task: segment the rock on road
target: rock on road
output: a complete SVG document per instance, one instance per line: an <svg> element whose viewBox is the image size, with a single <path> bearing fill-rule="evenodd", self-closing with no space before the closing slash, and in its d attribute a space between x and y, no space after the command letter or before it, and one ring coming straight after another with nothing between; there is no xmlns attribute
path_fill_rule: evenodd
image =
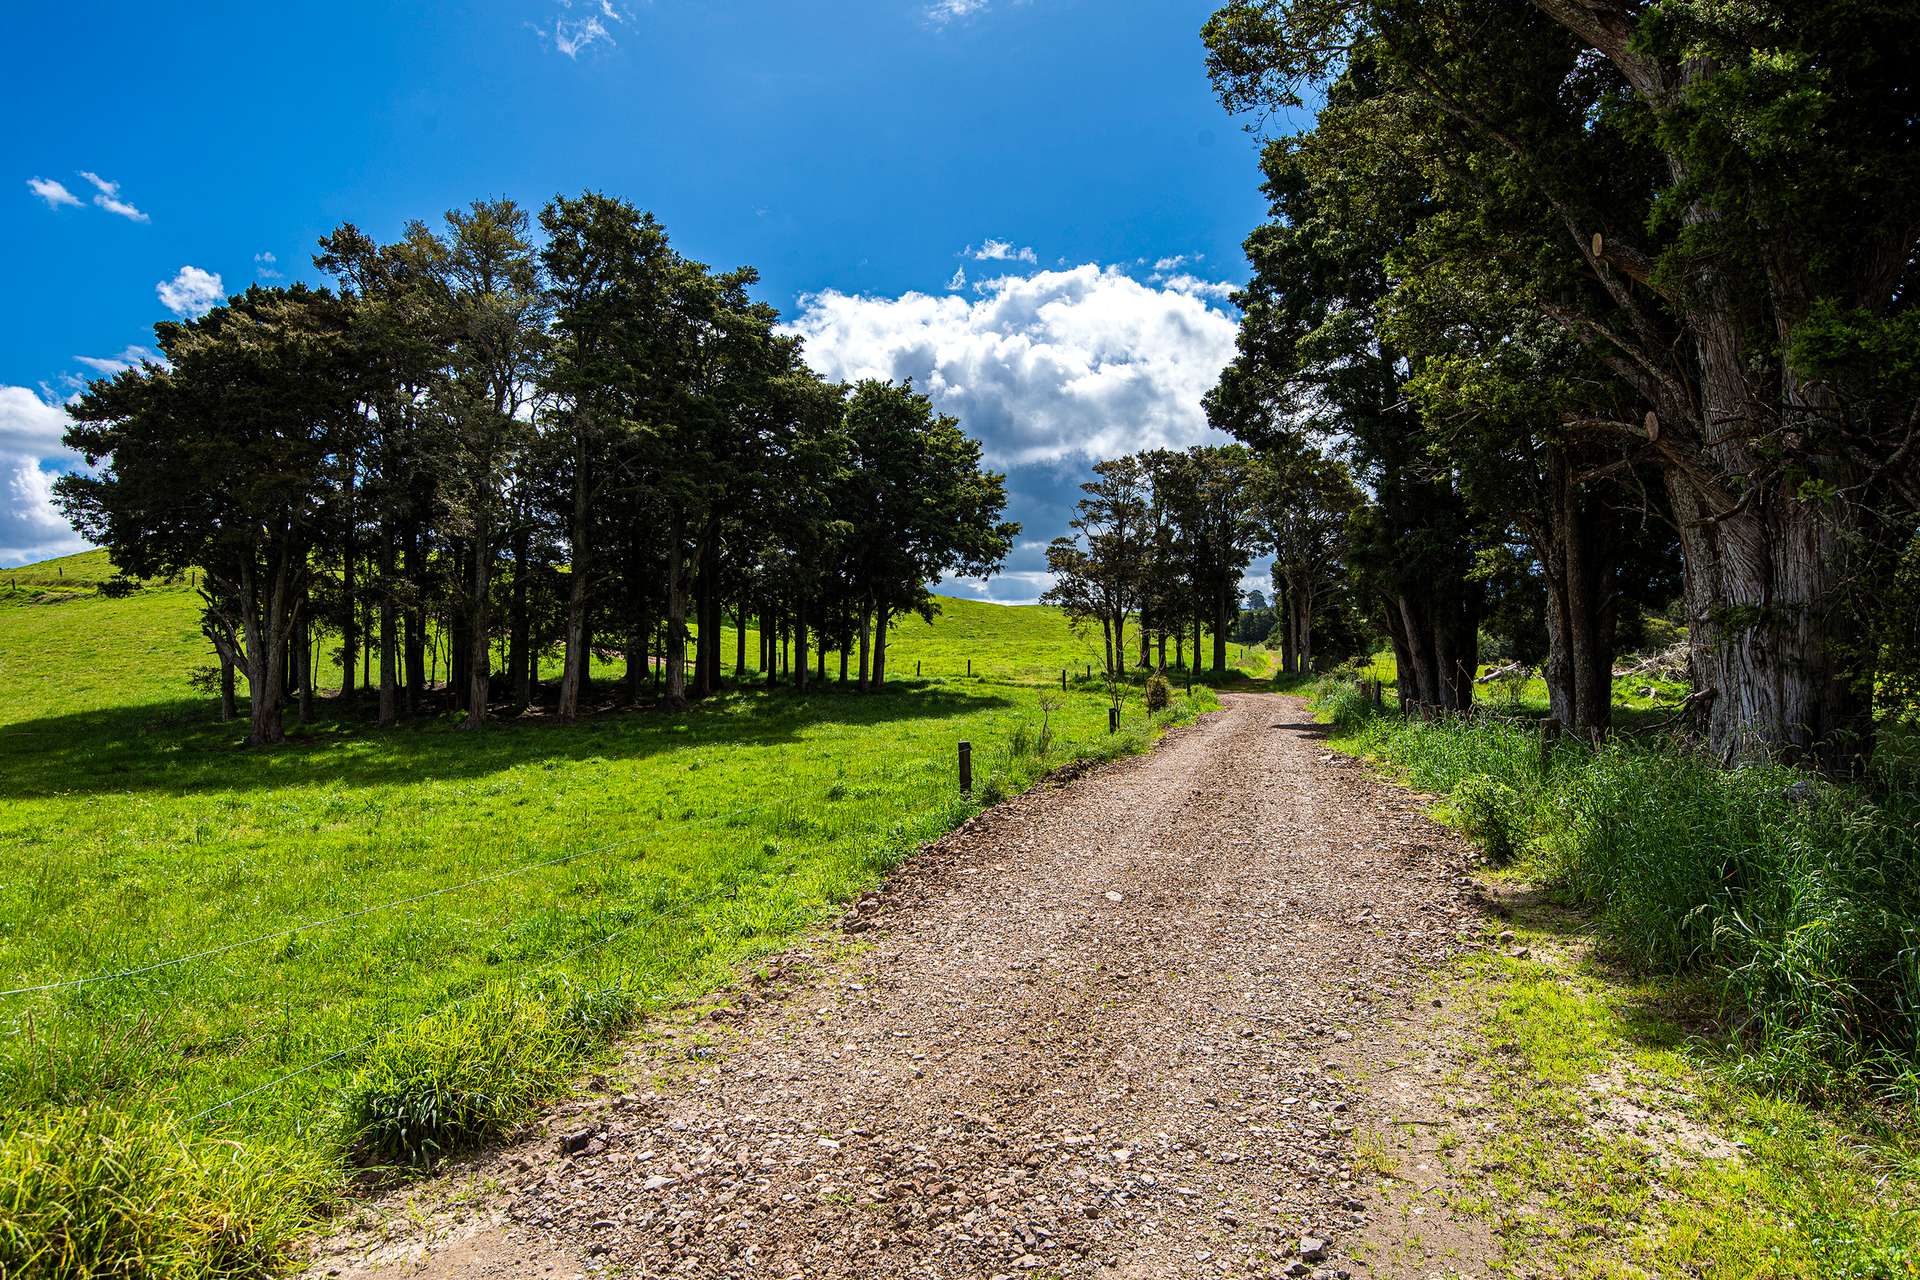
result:
<svg viewBox="0 0 1920 1280"><path fill-rule="evenodd" d="M1013 798L904 864L857 916L867 946L822 979L740 1014L733 1043L679 1084L598 1101L484 1160L485 1204L466 1203L432 1243L334 1244L315 1274L456 1277L528 1275L906 1277L1339 1275L1364 1272L1343 1247L1369 1219L1356 1178L1343 1072L1407 1005L1426 966L1449 955L1476 919L1462 845L1418 814L1416 800L1327 749L1298 698L1230 693L1222 710L1167 735L1155 750Z"/></svg>

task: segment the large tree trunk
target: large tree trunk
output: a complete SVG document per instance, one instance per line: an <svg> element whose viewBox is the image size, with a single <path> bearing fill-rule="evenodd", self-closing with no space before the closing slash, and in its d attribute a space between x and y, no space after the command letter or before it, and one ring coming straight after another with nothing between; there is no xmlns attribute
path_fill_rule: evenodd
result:
<svg viewBox="0 0 1920 1280"><path fill-rule="evenodd" d="M572 722L577 718L581 696L591 657L587 650L587 576L578 562L580 557L576 549L575 563L568 575L568 592L563 670L556 716L561 722Z"/></svg>
<svg viewBox="0 0 1920 1280"><path fill-rule="evenodd" d="M1213 653L1213 668L1216 673L1224 673L1227 668L1227 640L1231 621L1228 603L1232 589L1223 584L1216 590L1214 602L1214 623L1212 639Z"/></svg>
<svg viewBox="0 0 1920 1280"><path fill-rule="evenodd" d="M490 629L489 602L491 551L487 537L482 533L475 537L472 553L467 622L466 681L467 728L476 729L484 725L487 717L490 691Z"/></svg>
<svg viewBox="0 0 1920 1280"><path fill-rule="evenodd" d="M856 690L865 692L869 687L871 621L872 623L871 605L863 604L860 613L858 632L859 654L856 685Z"/></svg>
<svg viewBox="0 0 1920 1280"><path fill-rule="evenodd" d="M338 696L343 704L352 702L355 691L355 673L360 643L358 603L356 588L354 537L357 523L355 512L355 468L348 466L344 483L344 502L346 517L341 583L343 600L341 682Z"/></svg>
<svg viewBox="0 0 1920 1280"><path fill-rule="evenodd" d="M884 686L888 632L890 624L890 608L883 603L877 607L875 620L874 662L870 687L877 692Z"/></svg>
<svg viewBox="0 0 1920 1280"><path fill-rule="evenodd" d="M1553 449L1546 459L1547 523L1541 546L1535 548L1543 566L1547 589L1546 617L1549 645L1544 677L1548 687L1550 715L1584 737L1604 733L1610 726L1614 620L1617 610L1612 582L1616 572L1606 536L1600 525L1605 515L1594 510L1575 481L1573 464L1563 450Z"/></svg>
<svg viewBox="0 0 1920 1280"><path fill-rule="evenodd" d="M397 662L396 609L393 594L395 567L395 535L391 522L383 521L381 528L381 551L379 595L380 669L380 688L378 722L382 727L394 725L397 715Z"/></svg>
<svg viewBox="0 0 1920 1280"><path fill-rule="evenodd" d="M405 613L405 710L410 715L417 714L428 683L426 652L427 646L427 622L425 608L425 557L421 542L421 531L416 522L407 528L403 543L405 574L410 596Z"/></svg>
<svg viewBox="0 0 1920 1280"><path fill-rule="evenodd" d="M797 689L805 691L808 680L808 628L805 601L803 597L796 605L794 617L795 650L794 671L794 682Z"/></svg>
<svg viewBox="0 0 1920 1280"><path fill-rule="evenodd" d="M312 723L313 675L312 641L310 629L303 605L301 621L297 624L292 650L294 661L298 724L304 727Z"/></svg>
<svg viewBox="0 0 1920 1280"><path fill-rule="evenodd" d="M220 718L222 723L229 723L234 719L236 712L235 683L235 665L230 652L224 647L219 648L220 669Z"/></svg>
<svg viewBox="0 0 1920 1280"><path fill-rule="evenodd" d="M696 551L695 560L697 568L693 584L694 592L693 610L696 629L692 694L693 698L702 698L713 692L710 679L709 652L713 638L709 615L714 593L709 565L709 544L703 539Z"/></svg>
<svg viewBox="0 0 1920 1280"><path fill-rule="evenodd" d="M674 711L684 711L688 704L686 687L685 654L687 638L687 600L684 546L684 521L680 507L676 502L671 508L666 566L667 631L664 659L666 687L663 700L667 708Z"/></svg>
<svg viewBox="0 0 1920 1280"><path fill-rule="evenodd" d="M1397 690L1401 710L1418 701L1415 689L1412 685L1416 663L1403 612L1397 600L1389 603L1383 610L1383 617L1395 657Z"/></svg>
<svg viewBox="0 0 1920 1280"><path fill-rule="evenodd" d="M249 684L250 706L249 745L265 746L283 743L283 675L287 658L288 571L283 560L275 566L271 584L263 595L251 556L241 569L238 596L241 626L245 641L244 668Z"/></svg>
<svg viewBox="0 0 1920 1280"><path fill-rule="evenodd" d="M1314 592L1311 580L1304 577L1293 593L1297 601L1299 666L1301 673L1310 675L1313 671L1312 634L1314 607Z"/></svg>
<svg viewBox="0 0 1920 1280"><path fill-rule="evenodd" d="M1845 769L1872 745L1872 727L1868 699L1845 678L1840 665L1848 648L1840 589L1846 573L1845 534L1810 506L1777 494L1764 495L1741 512L1715 520L1722 507L1704 496L1687 475L1669 472L1667 485L1679 526L1686 573L1690 660L1696 690L1705 691L1707 736L1727 762L1785 751L1789 757Z"/></svg>
<svg viewBox="0 0 1920 1280"><path fill-rule="evenodd" d="M736 647L735 674L736 684L744 687L747 682L746 649L746 635L748 615L748 602L743 596L737 607L736 618Z"/></svg>
<svg viewBox="0 0 1920 1280"><path fill-rule="evenodd" d="M507 674L515 707L524 708L531 704L529 586L531 543L531 533L523 519L514 532L512 543L513 575L509 608Z"/></svg>

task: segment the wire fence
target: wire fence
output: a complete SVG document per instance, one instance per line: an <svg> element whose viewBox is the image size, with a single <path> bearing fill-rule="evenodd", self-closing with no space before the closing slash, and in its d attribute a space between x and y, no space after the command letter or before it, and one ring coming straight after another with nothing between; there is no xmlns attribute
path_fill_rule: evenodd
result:
<svg viewBox="0 0 1920 1280"><path fill-rule="evenodd" d="M72 978L0 989L0 998L50 993L131 979L358 920L550 868L569 865L658 840L695 828L734 823L743 818L793 813L797 798L790 793L783 800L742 807L668 824L587 848L523 863L442 886L232 940L154 962ZM682 898L547 959L507 981L523 983L601 949L640 930L721 898L736 897L751 878L741 877L702 894ZM394 1031L385 1026L354 1042L225 1098L190 1115L187 1123L195 1123L368 1050ZM850 775L842 773L835 782L855 788L881 784L900 790L945 790L944 773L937 759L925 757L910 764ZM1030 734L1036 717L1033 711L1009 711L970 731L981 747L1000 737L999 749L1011 760L1023 729ZM490 991L500 990L501 980L485 980L470 991L420 1014L424 1020L454 1010ZM931 797L890 797L917 813Z"/></svg>

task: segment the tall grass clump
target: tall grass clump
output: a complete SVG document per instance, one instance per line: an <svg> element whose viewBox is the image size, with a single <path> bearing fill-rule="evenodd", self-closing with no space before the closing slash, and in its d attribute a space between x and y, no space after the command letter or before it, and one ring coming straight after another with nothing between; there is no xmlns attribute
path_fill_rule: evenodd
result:
<svg viewBox="0 0 1920 1280"><path fill-rule="evenodd" d="M1369 713L1351 684L1333 681L1320 695L1321 712L1340 726L1340 745L1390 764L1416 787L1446 796L1453 819L1497 861L1518 857L1544 882L1591 911L1606 949L1641 972L1702 976L1719 992L1723 1024L1742 1049L1737 1071L1753 1080L1821 1097L1873 1089L1920 1110L1920 790L1911 771L1885 771L1870 784L1830 783L1778 764L1726 768L1680 743L1613 740L1599 748L1565 741L1543 756L1536 729L1523 720L1445 718L1432 721Z"/></svg>
<svg viewBox="0 0 1920 1280"><path fill-rule="evenodd" d="M545 990L490 993L425 1018L382 1039L371 1051L342 1096L344 1137L355 1158L367 1164L418 1164L455 1152L509 1129L566 1086L587 1056L635 1017L638 1001L621 987L585 988L563 982Z"/></svg>
<svg viewBox="0 0 1920 1280"><path fill-rule="evenodd" d="M1823 1094L1874 1081L1914 1104L1920 1063L1920 794L1905 780L1870 789L1814 780L1780 765L1727 769L1690 751L1622 746L1605 747L1556 780L1555 809L1563 823L1545 862L1550 876L1595 910L1613 948L1644 970L1707 973L1719 988L1725 1017L1752 1052L1743 1069L1757 1078Z"/></svg>
<svg viewBox="0 0 1920 1280"><path fill-rule="evenodd" d="M263 1143L240 1144L188 1132L168 1116L132 1115L95 1106L44 1110L26 1117L0 1143L0 1275L13 1280L71 1280L103 1276L155 1276L187 1280L260 1275L279 1268L317 1211L316 1190L330 1181L312 1153Z"/></svg>

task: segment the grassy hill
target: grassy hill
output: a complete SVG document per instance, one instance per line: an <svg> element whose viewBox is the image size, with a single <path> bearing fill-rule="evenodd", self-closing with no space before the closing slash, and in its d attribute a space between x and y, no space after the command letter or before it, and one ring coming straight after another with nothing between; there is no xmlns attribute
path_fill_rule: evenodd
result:
<svg viewBox="0 0 1920 1280"><path fill-rule="evenodd" d="M418 1160L510 1123L532 1102L561 1090L611 1033L654 1003L697 997L825 919L918 844L1058 763L1144 746L1159 727L1130 702L1122 735L1107 735L1105 691L1084 679L1059 694L1059 671L1091 661L1093 648L1053 609L946 600L933 624L910 618L891 642L898 687L873 697L839 689L727 691L683 715L612 711L571 727L535 720L466 733L440 717L382 732L361 720L323 719L276 752L251 751L187 678L209 660L188 583L151 583L119 599L97 593L112 567L97 552L0 574L0 1014L14 1030L0 1056L0 1265L9 1275L74 1274L166 1246L199 1259L206 1203L235 1220L229 1233L270 1259L354 1160ZM180 1194L110 1211L112 1177L175 1183ZM76 1215L103 1225L61 1263L32 1243L56 1239ZM958 793L954 744L973 743L976 794ZM1159 723L1212 702L1200 688ZM91 1153L119 1150L111 1175Z"/></svg>

